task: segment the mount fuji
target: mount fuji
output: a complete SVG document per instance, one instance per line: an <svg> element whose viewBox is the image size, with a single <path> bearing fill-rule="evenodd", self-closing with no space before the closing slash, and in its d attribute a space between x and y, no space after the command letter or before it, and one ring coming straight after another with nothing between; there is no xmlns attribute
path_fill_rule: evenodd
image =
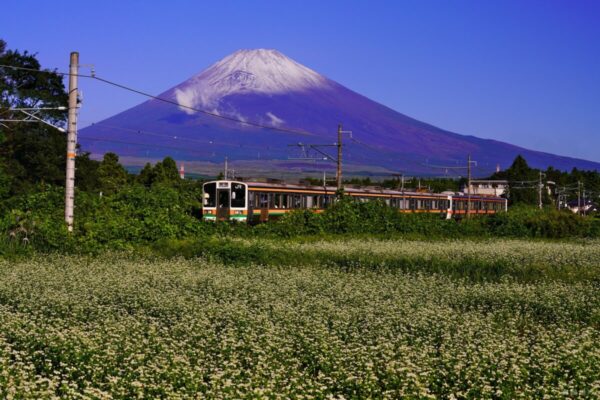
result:
<svg viewBox="0 0 600 400"><path fill-rule="evenodd" d="M182 83L157 96L165 101L152 99L79 131L83 150L98 154L111 151L138 161L157 159L169 155L180 161L200 165L221 164L225 157L249 168L267 165L266 171L277 169L301 172L322 170L332 166L328 163L317 163L302 159L290 161L299 156L295 143L332 145L337 139L337 125L342 122L344 129L352 131L352 136L344 135L344 162L349 171L386 173L441 174L432 165L462 166L466 164L467 155L478 161L478 175L487 175L498 166L508 167L519 153L533 166L543 168L550 166L564 170L574 168L600 170L600 163L529 150L506 143L453 133L409 117L371 100L327 78L274 50L259 49L237 51ZM322 147L323 151L328 152L334 148Z"/></svg>

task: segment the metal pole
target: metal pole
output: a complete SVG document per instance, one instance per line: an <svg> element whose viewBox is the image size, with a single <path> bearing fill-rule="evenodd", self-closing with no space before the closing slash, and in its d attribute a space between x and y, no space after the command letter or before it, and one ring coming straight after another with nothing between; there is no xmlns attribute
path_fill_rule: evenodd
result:
<svg viewBox="0 0 600 400"><path fill-rule="evenodd" d="M337 153L337 169L336 174L337 184L337 188L338 190L342 189L342 125L338 123L338 130Z"/></svg>
<svg viewBox="0 0 600 400"><path fill-rule="evenodd" d="M471 206L471 156L469 153L468 158L468 168L467 166L468 171L468 175L467 192L468 196L467 201L467 218L471 217L470 216Z"/></svg>
<svg viewBox="0 0 600 400"><path fill-rule="evenodd" d="M77 139L77 111L78 89L79 52L71 52L70 57L69 82L68 115L68 128L67 145L65 197L65 220L67 224L67 228L69 232L73 232L74 210L74 199L75 193L74 189L75 179L75 163Z"/></svg>
<svg viewBox="0 0 600 400"><path fill-rule="evenodd" d="M227 180L228 178L228 158L226 155L225 159L224 172L224 180Z"/></svg>

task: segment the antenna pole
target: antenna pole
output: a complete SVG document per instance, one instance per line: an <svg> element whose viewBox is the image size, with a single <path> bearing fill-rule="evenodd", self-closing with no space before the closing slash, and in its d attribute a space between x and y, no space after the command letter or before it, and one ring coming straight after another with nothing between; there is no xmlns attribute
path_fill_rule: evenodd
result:
<svg viewBox="0 0 600 400"><path fill-rule="evenodd" d="M73 232L74 210L74 201L75 193L74 189L75 179L75 163L77 140L77 116L78 84L79 53L73 51L70 55L69 82L68 115L67 156L66 161L65 207L65 221L69 232Z"/></svg>
<svg viewBox="0 0 600 400"><path fill-rule="evenodd" d="M336 173L337 187L338 190L342 189L342 125L338 123L338 129L337 152L337 169Z"/></svg>

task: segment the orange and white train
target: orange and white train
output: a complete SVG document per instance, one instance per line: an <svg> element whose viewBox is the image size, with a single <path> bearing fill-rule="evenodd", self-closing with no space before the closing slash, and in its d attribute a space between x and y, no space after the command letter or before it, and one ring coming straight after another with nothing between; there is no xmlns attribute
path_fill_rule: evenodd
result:
<svg viewBox="0 0 600 400"><path fill-rule="evenodd" d="M336 200L336 187L328 186L311 186L275 183L251 182L244 182L228 180L206 182L203 186L203 219L209 221L218 221L263 222L297 209L309 209L320 213ZM344 189L344 193L360 201L380 200L404 213L434 213L446 218L460 218L468 214L491 214L507 211L507 202L506 198L474 195L469 196L463 193L427 193L382 189L349 187Z"/></svg>

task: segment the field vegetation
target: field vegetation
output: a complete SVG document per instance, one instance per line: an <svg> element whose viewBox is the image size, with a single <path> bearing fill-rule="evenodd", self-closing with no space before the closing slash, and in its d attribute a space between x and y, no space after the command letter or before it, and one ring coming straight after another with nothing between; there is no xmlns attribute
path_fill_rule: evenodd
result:
<svg viewBox="0 0 600 400"><path fill-rule="evenodd" d="M228 244L245 249L228 257L215 251L202 257L172 258L108 252L99 257L53 255L0 263L0 396L27 398L57 397L68 398L200 398L470 398L474 399L553 398L597 398L600 394L600 293L598 243L570 244L506 240L501 242L348 241L284 242L238 239ZM266 265L235 257L253 250L269 253L279 250L294 258ZM503 273L473 278L468 266L499 261L504 267ZM535 278L527 271L537 267ZM411 268L400 268L412 259ZM449 275L443 268L455 268Z"/></svg>

